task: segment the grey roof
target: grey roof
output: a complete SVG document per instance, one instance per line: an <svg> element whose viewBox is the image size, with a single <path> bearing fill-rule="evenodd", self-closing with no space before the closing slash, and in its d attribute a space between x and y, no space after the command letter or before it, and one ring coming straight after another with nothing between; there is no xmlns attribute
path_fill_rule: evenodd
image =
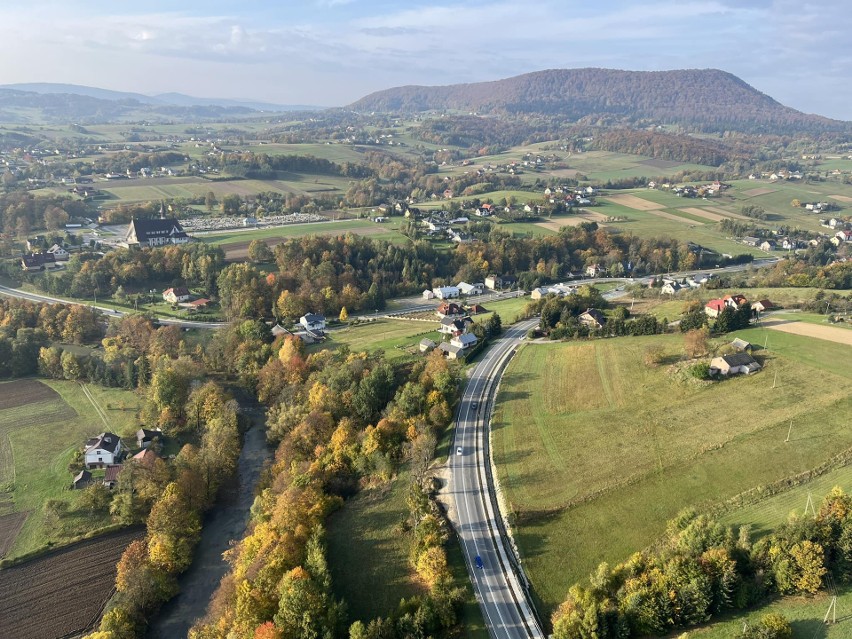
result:
<svg viewBox="0 0 852 639"><path fill-rule="evenodd" d="M137 219L133 218L130 223L130 227L128 230L128 237L132 230L138 242L142 243L154 238L170 237L173 238L183 238L188 237L178 220L174 218L160 219Z"/></svg>
<svg viewBox="0 0 852 639"><path fill-rule="evenodd" d="M162 437L162 431L142 428L139 428L136 433L137 440L152 440L156 437Z"/></svg>
<svg viewBox="0 0 852 639"><path fill-rule="evenodd" d="M722 356L722 358L729 366L733 367L746 366L756 362L752 356L747 353L737 353L735 354Z"/></svg>
<svg viewBox="0 0 852 639"><path fill-rule="evenodd" d="M420 345L422 346L435 347L436 343L432 340L428 338L425 338L420 341Z"/></svg>
<svg viewBox="0 0 852 639"><path fill-rule="evenodd" d="M735 338L731 343L732 346L740 350L744 350L752 347L752 345L747 341L740 338Z"/></svg>
<svg viewBox="0 0 852 639"><path fill-rule="evenodd" d="M325 322L325 316L318 314L308 313L303 316L304 320L309 323L314 323Z"/></svg>
<svg viewBox="0 0 852 639"><path fill-rule="evenodd" d="M95 438L88 440L86 450L96 449L99 448L114 454L120 443L120 439L115 433L105 432L99 435Z"/></svg>
<svg viewBox="0 0 852 639"><path fill-rule="evenodd" d="M439 349L448 353L460 354L463 350L462 346L455 345L448 342L442 342L438 347Z"/></svg>
<svg viewBox="0 0 852 639"><path fill-rule="evenodd" d="M74 477L73 482L75 484L91 480L92 474L87 470L82 470Z"/></svg>

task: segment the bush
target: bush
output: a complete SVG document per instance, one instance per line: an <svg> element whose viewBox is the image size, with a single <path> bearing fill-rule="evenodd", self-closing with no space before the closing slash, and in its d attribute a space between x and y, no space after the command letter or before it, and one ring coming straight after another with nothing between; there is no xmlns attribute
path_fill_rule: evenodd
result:
<svg viewBox="0 0 852 639"><path fill-rule="evenodd" d="M707 380L711 379L710 372L710 367L708 363L704 362L699 362L690 366L688 370L691 376L697 379L702 380Z"/></svg>

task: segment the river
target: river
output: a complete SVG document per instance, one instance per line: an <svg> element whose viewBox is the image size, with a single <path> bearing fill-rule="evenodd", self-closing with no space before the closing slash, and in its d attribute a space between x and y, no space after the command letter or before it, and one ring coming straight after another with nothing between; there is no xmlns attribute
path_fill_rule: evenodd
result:
<svg viewBox="0 0 852 639"><path fill-rule="evenodd" d="M187 637L188 632L196 620L205 614L209 600L229 567L222 557L222 553L230 547L231 540L240 539L244 535L254 497L254 489L265 461L271 456L271 451L267 445L264 413L263 408L255 404L251 409L245 411L252 419L252 426L245 432L241 454L238 461L237 484L232 492L225 490L217 504L204 520L202 535L191 566L179 579L180 593L163 607L155 619L150 623L147 639L178 639Z"/></svg>

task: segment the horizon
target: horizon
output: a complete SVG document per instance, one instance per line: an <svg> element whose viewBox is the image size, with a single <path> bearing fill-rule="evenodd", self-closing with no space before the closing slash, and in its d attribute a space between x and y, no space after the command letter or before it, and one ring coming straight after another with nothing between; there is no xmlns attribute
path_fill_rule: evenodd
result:
<svg viewBox="0 0 852 639"><path fill-rule="evenodd" d="M552 0L524 8L504 0L406 4L384 0L312 0L296 6L279 6L269 0L257 0L240 8L238 16L224 0L189 0L178 11L163 0L151 0L144 12L97 0L34 0L25 7L0 7L0 54L17 62L0 69L0 84L63 83L150 95L180 93L201 98L334 107L345 106L375 91L406 85L436 86L492 81L547 69L600 68L642 71L713 68L729 72L787 107L836 119L852 120L851 91L841 80L852 59L852 52L845 39L852 17L840 1L800 7L789 0L687 0L659 0L639 7L621 0L594 7L569 7Z"/></svg>

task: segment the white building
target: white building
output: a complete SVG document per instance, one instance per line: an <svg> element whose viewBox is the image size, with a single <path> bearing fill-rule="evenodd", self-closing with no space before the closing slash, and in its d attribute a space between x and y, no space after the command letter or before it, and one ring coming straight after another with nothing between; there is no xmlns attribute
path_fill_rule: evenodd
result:
<svg viewBox="0 0 852 639"><path fill-rule="evenodd" d="M314 332L321 332L325 330L326 326L326 318L322 315L309 313L302 316L299 321L300 325L304 327L307 331Z"/></svg>
<svg viewBox="0 0 852 639"><path fill-rule="evenodd" d="M87 468L100 468L117 463L120 457L122 450L121 440L115 433L104 432L94 438L89 439L86 443L84 451L84 463Z"/></svg>
<svg viewBox="0 0 852 639"><path fill-rule="evenodd" d="M483 293L484 284L479 283L471 284L464 282L459 282L457 286L461 294L466 296L475 295L479 295Z"/></svg>
<svg viewBox="0 0 852 639"><path fill-rule="evenodd" d="M433 289L434 296L439 299L443 299L458 298L460 295L460 291L458 287L452 286L445 286L443 287L437 287Z"/></svg>

